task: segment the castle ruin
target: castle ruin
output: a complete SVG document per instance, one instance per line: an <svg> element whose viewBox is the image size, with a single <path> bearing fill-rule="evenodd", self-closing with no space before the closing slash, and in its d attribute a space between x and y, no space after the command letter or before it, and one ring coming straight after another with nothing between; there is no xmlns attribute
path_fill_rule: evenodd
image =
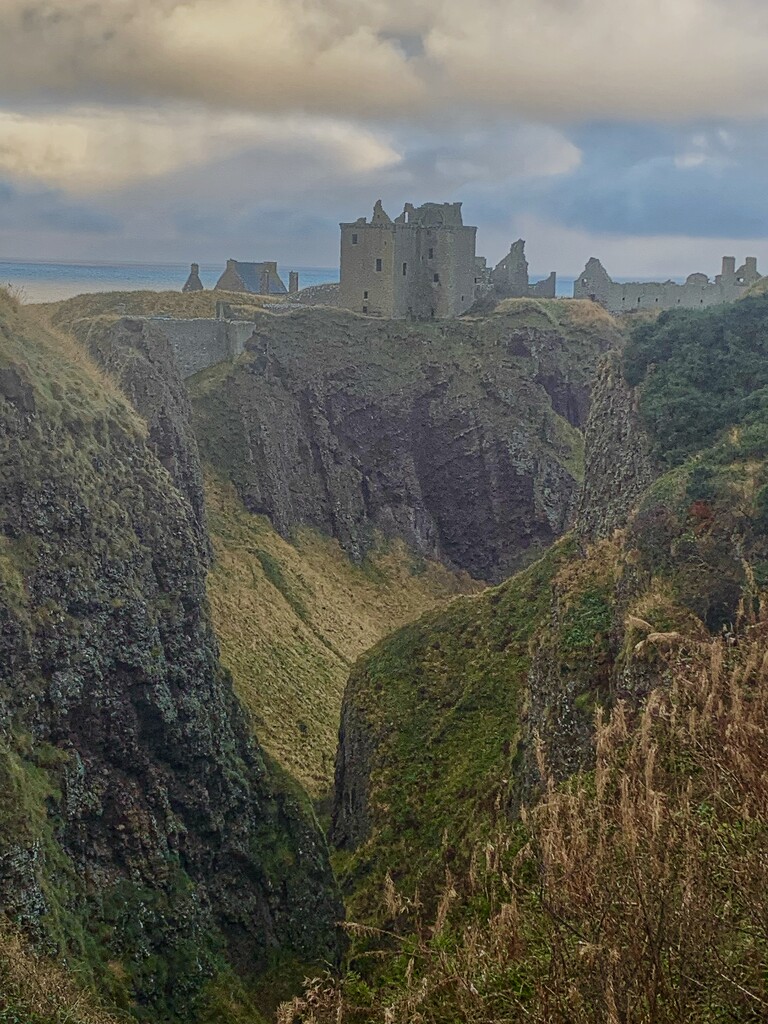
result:
<svg viewBox="0 0 768 1024"><path fill-rule="evenodd" d="M510 246L510 252L496 266L490 273L489 277L492 293L497 299L530 297L549 298L556 298L556 272L551 272L547 278L533 283L529 282L528 264L525 254L525 240L519 239Z"/></svg>
<svg viewBox="0 0 768 1024"><path fill-rule="evenodd" d="M734 257L722 257L722 272L712 281L703 273L691 273L683 284L669 280L665 282L638 282L624 283L614 282L598 259L590 258L582 274L574 282L574 298L590 299L603 305L610 313L617 314L638 311L656 311L679 308L699 308L737 300L744 295L749 286L761 279L755 257L747 257L745 263L737 269Z"/></svg>
<svg viewBox="0 0 768 1024"><path fill-rule="evenodd" d="M393 222L378 200L370 221L363 217L354 223L341 223L340 296L341 305L356 312L388 318L448 318L460 315L473 304L475 296L475 261L476 227L463 225L460 203L428 203L416 208L410 202Z"/></svg>

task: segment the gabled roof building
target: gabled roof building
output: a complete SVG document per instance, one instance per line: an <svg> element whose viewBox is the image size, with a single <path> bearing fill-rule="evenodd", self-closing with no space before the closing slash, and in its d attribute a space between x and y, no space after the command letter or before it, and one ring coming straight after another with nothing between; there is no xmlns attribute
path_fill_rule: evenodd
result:
<svg viewBox="0 0 768 1024"><path fill-rule="evenodd" d="M272 261L262 262L245 262L229 259L224 272L215 285L216 289L234 292L244 292L267 295L282 295L287 294L287 290L278 273L277 263Z"/></svg>

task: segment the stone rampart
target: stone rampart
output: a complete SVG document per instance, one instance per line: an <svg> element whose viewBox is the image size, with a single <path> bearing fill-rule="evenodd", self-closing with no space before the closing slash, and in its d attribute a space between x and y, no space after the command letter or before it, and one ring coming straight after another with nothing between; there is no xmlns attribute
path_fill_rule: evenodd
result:
<svg viewBox="0 0 768 1024"><path fill-rule="evenodd" d="M255 327L253 322L206 318L194 319L177 319L161 317L146 318L168 338L174 353L182 378L188 378L204 369L235 358L243 352L246 343L254 333Z"/></svg>

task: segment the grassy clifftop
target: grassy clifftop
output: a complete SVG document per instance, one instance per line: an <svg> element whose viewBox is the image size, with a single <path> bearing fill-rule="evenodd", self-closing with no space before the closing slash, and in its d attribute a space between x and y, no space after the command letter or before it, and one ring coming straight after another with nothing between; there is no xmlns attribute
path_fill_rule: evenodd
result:
<svg viewBox="0 0 768 1024"><path fill-rule="evenodd" d="M174 291L135 291L90 293L57 302L36 304L33 308L57 326L69 327L78 320L108 315L123 316L165 316L177 318L206 318L214 316L217 302L222 301L251 309L254 313L279 300L266 296L210 290L186 293Z"/></svg>

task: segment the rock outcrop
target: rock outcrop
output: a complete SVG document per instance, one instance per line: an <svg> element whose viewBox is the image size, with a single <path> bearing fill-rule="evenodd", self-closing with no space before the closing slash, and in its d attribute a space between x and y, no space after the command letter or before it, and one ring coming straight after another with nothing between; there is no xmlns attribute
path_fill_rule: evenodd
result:
<svg viewBox="0 0 768 1024"><path fill-rule="evenodd" d="M601 365L593 391L591 408L586 429L584 483L581 491L577 516L577 529L583 536L593 539L608 538L616 529L624 526L630 513L659 472L652 463L648 434L637 407L637 397L622 376L619 353L608 354Z"/></svg>
<svg viewBox="0 0 768 1024"><path fill-rule="evenodd" d="M336 310L298 311L287 317L260 317L244 358L227 371L213 370L192 382L197 432L203 455L234 482L249 511L266 514L285 536L299 525L311 525L337 538L352 557L362 560L376 532L404 539L414 550L485 580L500 580L552 542L570 523L577 494L591 378L601 354L618 336L612 319L582 305L519 301L493 316L438 325L374 321Z"/></svg>
<svg viewBox="0 0 768 1024"><path fill-rule="evenodd" d="M199 470L185 422L185 400L162 347L129 326L91 338L93 350L116 374L147 420L140 419L108 376L101 374L72 340L40 327L0 294L0 908L39 942L81 968L111 999L162 1020L228 1019L243 988L272 962L334 957L336 946L334 923L340 915L322 838L301 797L285 787L257 747L219 661L205 600L205 552ZM215 1000L223 985L229 993L219 1007Z"/></svg>

